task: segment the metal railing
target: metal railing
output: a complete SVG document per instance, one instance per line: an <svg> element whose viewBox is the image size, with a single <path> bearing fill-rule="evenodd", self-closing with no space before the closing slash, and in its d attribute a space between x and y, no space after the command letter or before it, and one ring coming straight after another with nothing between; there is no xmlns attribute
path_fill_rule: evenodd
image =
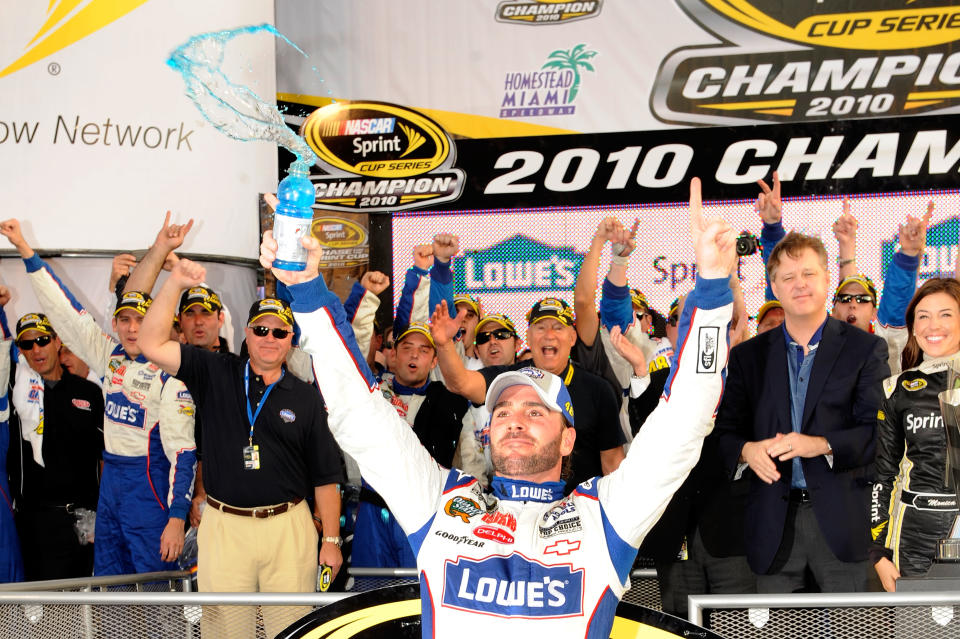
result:
<svg viewBox="0 0 960 639"><path fill-rule="evenodd" d="M811 637L869 637L873 639L908 637L921 637L925 639L954 638L960 636L960 592L918 593L816 593L725 595L692 595L688 598L689 606L688 620L696 625L708 628L724 637L751 639L797 639Z"/></svg>
<svg viewBox="0 0 960 639"><path fill-rule="evenodd" d="M95 577L91 577L25 582L0 583L0 592L76 591L93 591L114 590L124 588L139 592L188 592L192 590L190 573L185 571L166 571L160 572Z"/></svg>

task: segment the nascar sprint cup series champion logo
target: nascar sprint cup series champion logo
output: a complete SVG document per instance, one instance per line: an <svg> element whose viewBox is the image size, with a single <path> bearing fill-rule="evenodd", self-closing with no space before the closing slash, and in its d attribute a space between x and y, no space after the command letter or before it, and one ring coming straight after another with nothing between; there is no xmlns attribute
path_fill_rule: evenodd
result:
<svg viewBox="0 0 960 639"><path fill-rule="evenodd" d="M419 113L396 105L377 102L337 102L314 111L302 125L301 133L318 157L317 165L328 174L310 176L316 190L316 202L319 207L330 210L369 212L388 212L417 208L458 199L463 189L466 174L460 169L452 168L457 154L452 139L435 121Z"/></svg>
<svg viewBox="0 0 960 639"><path fill-rule="evenodd" d="M960 104L960 53L954 45L960 37L960 6L941 0L675 0L691 18L720 40L718 44L680 47L662 62L651 97L651 108L658 118L669 123L732 125L748 122L779 122L908 115L927 112L955 112Z"/></svg>

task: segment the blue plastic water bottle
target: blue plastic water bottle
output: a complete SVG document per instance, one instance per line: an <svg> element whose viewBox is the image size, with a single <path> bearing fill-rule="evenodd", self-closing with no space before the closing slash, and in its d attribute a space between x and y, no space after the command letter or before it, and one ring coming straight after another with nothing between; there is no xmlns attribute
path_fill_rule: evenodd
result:
<svg viewBox="0 0 960 639"><path fill-rule="evenodd" d="M312 207L315 202L315 189L309 179L306 164L298 161L293 163L288 170L288 175L279 184L277 194L279 202L274 218L273 236L278 243L277 254L272 266L280 269L294 271L305 270L307 254L301 243L301 239L310 232L313 213Z"/></svg>

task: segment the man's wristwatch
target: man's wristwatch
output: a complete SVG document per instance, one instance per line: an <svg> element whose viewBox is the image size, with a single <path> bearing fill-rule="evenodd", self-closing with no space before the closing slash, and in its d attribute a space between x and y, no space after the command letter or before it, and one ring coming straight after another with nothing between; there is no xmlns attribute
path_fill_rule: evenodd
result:
<svg viewBox="0 0 960 639"><path fill-rule="evenodd" d="M342 537L338 536L325 536L320 538L321 543L331 543L335 544L338 548L342 547L343 541Z"/></svg>

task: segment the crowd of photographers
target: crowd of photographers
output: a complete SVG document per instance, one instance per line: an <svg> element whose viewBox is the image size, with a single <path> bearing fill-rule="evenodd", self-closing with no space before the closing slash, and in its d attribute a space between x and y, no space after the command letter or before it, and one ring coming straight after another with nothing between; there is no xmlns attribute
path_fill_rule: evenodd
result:
<svg viewBox="0 0 960 639"><path fill-rule="evenodd" d="M298 333L284 287L251 307L242 343L228 344L223 327L227 301L207 286L177 287L191 277L175 256L193 224L170 224L169 216L143 259L118 255L109 284L117 296L108 336L26 241L16 220L0 222L0 229L21 256L40 307L17 319L12 332L1 310L0 379L5 380L0 416L0 582L149 572L177 567L188 530L199 527L200 587L209 591L312 591L318 562L333 578L341 567L414 567L411 545L386 504L333 442L316 392L309 356L297 348ZM772 185L761 182L759 245L768 280L765 304L747 309L737 274L730 277L735 309L728 336L732 350L713 434L706 440L698 463L639 549L639 561L655 564L664 610L685 618L687 594L714 593L893 590L899 577L924 575L957 513L956 497L944 482L945 436L937 397L960 350L960 286L955 279L931 279L917 288L931 210L901 223L898 249L884 276L883 296L856 264L857 223L846 202L833 230L838 246L839 283L829 282L826 248L818 238L786 231L776 173ZM685 299L658 310L626 278L638 230L610 217L599 222L570 298L545 297L531 307L524 324L453 288L459 237L444 233L415 248L391 326L374 321L388 276L369 271L354 286L343 307L382 392L438 464L461 469L486 484L492 472L485 391L499 373L531 365L561 377L570 393L577 437L564 469L567 492L585 480L614 471L658 402L681 349L676 334ZM140 350L141 324L151 306L173 319L163 356L146 359ZM724 343L720 335L689 335L704 358ZM174 270L154 300L150 295L162 268ZM603 252L611 253L609 272L599 273ZM0 287L0 307L13 294ZM738 252L753 251L746 237Z"/></svg>

